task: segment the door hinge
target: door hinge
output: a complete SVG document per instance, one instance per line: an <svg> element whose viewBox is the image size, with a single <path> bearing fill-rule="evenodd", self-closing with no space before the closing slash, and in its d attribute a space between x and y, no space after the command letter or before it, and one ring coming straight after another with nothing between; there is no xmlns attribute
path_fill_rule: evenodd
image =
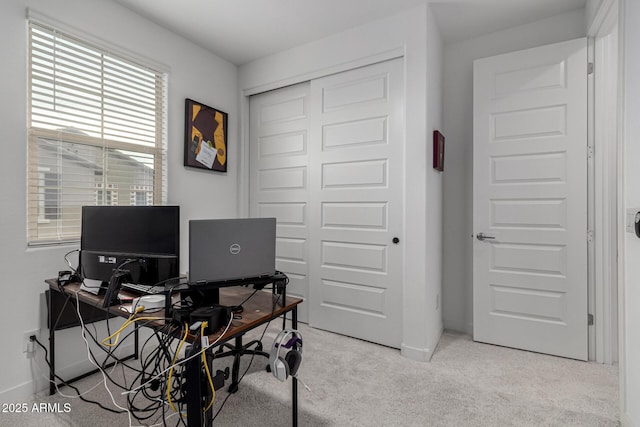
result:
<svg viewBox="0 0 640 427"><path fill-rule="evenodd" d="M587 74L590 75L594 73L594 64L593 62L589 62L587 68Z"/></svg>
<svg viewBox="0 0 640 427"><path fill-rule="evenodd" d="M588 314L588 324L589 326L594 325L594 315L592 314Z"/></svg>
<svg viewBox="0 0 640 427"><path fill-rule="evenodd" d="M590 243L594 242L593 241L594 235L592 230L588 230L587 233L587 241Z"/></svg>
<svg viewBox="0 0 640 427"><path fill-rule="evenodd" d="M594 155L594 147L592 146L587 146L587 149L588 159L592 159Z"/></svg>

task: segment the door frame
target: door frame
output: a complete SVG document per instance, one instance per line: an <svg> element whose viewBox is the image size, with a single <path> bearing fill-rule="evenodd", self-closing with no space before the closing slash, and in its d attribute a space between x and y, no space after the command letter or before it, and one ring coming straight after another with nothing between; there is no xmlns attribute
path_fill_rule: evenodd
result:
<svg viewBox="0 0 640 427"><path fill-rule="evenodd" d="M589 228L596 231L598 237L590 244L589 263L589 312L595 316L594 325L589 328L589 359L601 363L614 364L622 353L619 349L622 326L619 320L622 308L621 266L622 262L620 243L624 242L622 225L624 220L623 200L621 196L622 174L621 152L622 144L622 128L620 119L622 110L622 82L621 78L622 68L620 9L619 0L603 0L588 31L589 47L589 62L594 64L594 74L589 75L588 118L589 146L593 147L594 153L590 160L590 182ZM617 84L617 94L607 99L598 96L599 86ZM606 40L617 24L618 27L618 44L612 47ZM607 147L604 133L608 135L615 134L615 147ZM608 106L617 107L618 117L607 114L611 110ZM610 63L616 64L617 70L610 70ZM615 206L613 212L606 210L611 206Z"/></svg>
<svg viewBox="0 0 640 427"><path fill-rule="evenodd" d="M617 110L617 117L613 117L614 124L609 125L616 131L615 159L609 159L616 162L616 172L615 183L607 182L596 182L595 185L607 185L607 189L615 187L616 191L614 199L616 210L615 215L611 217L606 231L609 235L604 237L615 241L615 246L609 246L617 249L617 257L610 258L608 267L617 279L615 283L594 283L594 290L601 295L605 295L609 300L615 297L613 285L617 291L617 313L608 313L604 320L611 323L617 314L617 341L619 373L620 412L622 425L630 425L629 420L625 418L626 410L625 353L625 286L624 269L625 257L624 252L625 230L623 226L625 220L624 199L624 97L625 90L624 75L624 0L602 0L592 20L589 24L588 35L594 45L597 41L608 35L617 24L617 50L610 48L607 56L617 64L617 72L616 76L606 75L605 78L614 78L618 81L615 99ZM607 363L604 359L604 355L612 351L615 344L611 339L608 343L609 348L605 348L604 337L600 336L599 342L602 348L598 348L598 334L615 333L610 327L610 323L599 330L594 331L596 342L596 361ZM590 115L596 127L599 123L607 123L607 118L597 114ZM602 59L594 56L595 70L606 69L601 63ZM603 304L607 298L600 301L596 299L595 304L600 310L604 310ZM599 147L597 137L595 141L596 150ZM590 102L597 102L592 95ZM598 355L602 355L603 360L598 360ZM605 262L600 259L595 262ZM589 107L594 108L595 104Z"/></svg>
<svg viewBox="0 0 640 427"><path fill-rule="evenodd" d="M618 303L619 277L618 271L619 237L616 231L623 223L623 210L618 184L621 180L619 162L621 128L615 115L609 113L614 106L620 114L620 92L616 93L613 97L603 98L600 94L600 88L620 82L619 77L621 66L619 51L620 37L615 47L606 42L618 22L618 0L604 0L597 12L588 33L589 47L589 62L594 64L594 73L588 76L588 130L589 146L593 148L594 155L590 156L589 179L591 199L589 205L589 229L596 231L596 238L590 242L589 263L589 312L595 316L594 323L589 329L589 359L602 363L611 364L618 361L618 313L621 307ZM615 147L607 146L607 139L613 133L616 140ZM611 64L615 64L617 71L611 69ZM618 170L618 176L613 175Z"/></svg>

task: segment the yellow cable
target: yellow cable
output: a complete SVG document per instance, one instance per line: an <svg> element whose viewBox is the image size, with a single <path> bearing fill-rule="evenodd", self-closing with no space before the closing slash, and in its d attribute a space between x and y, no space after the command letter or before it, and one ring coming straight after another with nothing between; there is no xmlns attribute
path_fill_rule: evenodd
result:
<svg viewBox="0 0 640 427"><path fill-rule="evenodd" d="M118 343L118 339L120 335L130 323L134 316L144 310L144 307L138 307L120 327L117 331L102 340L102 345L106 345L108 347L113 347ZM107 344L107 341L111 340L114 337L116 337L116 341L112 344Z"/></svg>
<svg viewBox="0 0 640 427"><path fill-rule="evenodd" d="M210 371L208 365L206 357L206 351L202 351L202 359L208 379L212 394L211 400L205 410L205 412L209 410L213 404L215 397L215 391ZM204 321L201 326L201 337L205 336L204 335L205 329L209 322Z"/></svg>
<svg viewBox="0 0 640 427"><path fill-rule="evenodd" d="M144 307L140 306L131 315L121 326L118 330L111 335L102 340L102 344L106 346L111 347L117 345L120 333L130 324L133 323L132 320L134 316L144 310ZM110 340L114 337L116 337L115 343L109 344L106 342Z"/></svg>
<svg viewBox="0 0 640 427"><path fill-rule="evenodd" d="M121 326L118 330L111 335L102 340L102 345L109 347L113 347L117 345L119 338L119 336L126 327L140 320L161 320L164 318L154 317L153 318L147 317L143 317L135 318L133 317L144 310L144 306L139 306L132 314ZM112 343L107 343L115 337L117 339Z"/></svg>
<svg viewBox="0 0 640 427"><path fill-rule="evenodd" d="M170 406L174 412L178 412L173 403L171 397L171 382L173 371L175 365L180 352L181 348L185 342L188 336L189 328L187 323L185 321L185 332L184 336L179 344L174 356L173 362L169 372L166 395L168 402Z"/></svg>

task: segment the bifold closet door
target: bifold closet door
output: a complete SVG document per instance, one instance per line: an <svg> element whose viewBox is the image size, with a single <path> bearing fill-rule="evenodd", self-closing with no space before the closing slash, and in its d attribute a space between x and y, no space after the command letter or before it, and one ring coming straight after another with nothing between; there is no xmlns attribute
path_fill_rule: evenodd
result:
<svg viewBox="0 0 640 427"><path fill-rule="evenodd" d="M298 308L299 321L308 322L308 289L309 285L308 272L308 247L309 189L308 185L309 105L309 82L253 96L250 100L250 217L277 217L276 254L276 268L286 273L290 280L287 293L305 299L305 303Z"/></svg>
<svg viewBox="0 0 640 427"><path fill-rule="evenodd" d="M291 277L291 293L306 299L301 308L300 319L315 327L398 348L401 344L402 328L403 174L403 61L396 59L313 80L309 83L284 88L254 96L250 99L250 187L251 216L275 216L278 221L277 244L277 266Z"/></svg>

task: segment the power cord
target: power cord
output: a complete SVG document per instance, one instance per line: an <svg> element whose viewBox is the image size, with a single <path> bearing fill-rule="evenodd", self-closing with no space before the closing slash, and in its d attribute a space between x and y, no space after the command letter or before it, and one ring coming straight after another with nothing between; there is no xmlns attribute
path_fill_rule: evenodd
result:
<svg viewBox="0 0 640 427"><path fill-rule="evenodd" d="M69 386L76 392L78 396L68 396L71 398L79 398L89 403L93 403L98 405L102 408L118 414L127 412L129 416L129 425L132 426L132 416L144 424L148 424L142 421L154 417L161 410L160 416L163 422L153 425L167 425L165 421L172 416L165 413L166 402L158 397L153 395L154 383L148 388L138 389L150 402L142 408L138 408L134 403L135 395L127 395L127 403L131 411L118 405L115 401L112 394L107 385L107 379L113 384L122 389L131 389L126 385L127 381L124 372L125 366L139 373L137 379L144 381L144 373L137 369L125 363L113 354L134 331L128 333L118 342L118 334L122 332L125 326L119 329L115 334L111 335L116 337L116 341L108 348L102 348L107 352L107 357L102 365L106 364L110 357L115 359L116 362L110 372L113 373L119 362L123 370L124 385L119 384L105 371L106 367L102 366L98 366L96 357L89 346L85 334L86 332L99 348L101 345L96 338L91 332L87 330L79 310L79 300L77 292L75 300L68 295L66 300L76 307L75 311L82 328L82 336L86 344L89 355L89 361L103 374L103 380L90 389L89 391L97 387L102 383L111 396L114 405L121 409L120 411L108 408L101 404L82 397L80 392L77 388L72 386L55 374L55 377L62 381L62 383ZM163 339L159 339L158 330L159 329L155 328L154 334L147 339L143 345L143 349L150 339L154 336L158 337L160 342L159 351L154 352L144 360L146 367L154 365L157 367L153 370L158 370L162 363L171 351L167 344L173 339L170 335L169 324L163 328L167 329L163 335ZM68 256L75 251L71 251L65 255L65 260L74 273L78 272L70 263ZM130 324L137 321L144 321L143 326L149 319L137 318L135 319L127 319L126 323ZM45 351L45 359L51 371L51 366L48 360L48 353L46 348L39 341L38 343ZM129 263L137 261L134 259L127 259L117 266L120 268ZM179 417L177 424L181 424L187 427L184 421ZM179 282L182 277L177 277L166 280L166 282L177 279ZM110 323L107 315L106 319L108 330ZM82 281L81 276L73 281ZM63 284L59 279L58 283L60 288ZM171 288L173 289L181 284L177 283ZM54 380L53 382L57 390L57 384ZM67 280L72 281L73 275ZM32 339L36 341L35 335ZM152 320L159 320L156 317ZM163 396L163 389L160 395ZM136 380L132 381L135 385ZM158 380L157 385L161 384Z"/></svg>
<svg viewBox="0 0 640 427"><path fill-rule="evenodd" d="M128 415L129 423L130 427L132 426L132 415L130 411L126 408L124 408L117 404L113 395L106 382L107 376L104 371L93 358L90 349L85 333L86 329L85 325L80 312L80 303L79 299L78 292L75 293L76 299L76 310L80 321L81 331L82 331L81 336L85 342L88 354L88 358L91 363L100 371L103 376L104 382L104 388L108 393L114 405L120 409L126 411Z"/></svg>
<svg viewBox="0 0 640 427"><path fill-rule="evenodd" d="M136 392L137 390L150 384L151 381L158 378L165 373L175 366L181 365L196 357L200 356L201 353L207 350L212 347L216 346L222 337L226 334L230 327L233 320L234 320L231 316L228 323L224 330L215 341L209 344L208 346L201 348L201 350L175 363L170 367L157 374L150 379L145 383L135 388L128 391L121 393L123 394L127 394Z"/></svg>
<svg viewBox="0 0 640 427"><path fill-rule="evenodd" d="M85 328L85 331L97 346L106 352L107 357L102 364L102 368L106 369L105 365L111 357L116 361L111 372L116 369L119 363L123 370L124 385L118 383L106 372L104 372L110 383L123 390L132 389L126 383L126 378L124 374L124 367L138 373L131 383L134 384L139 381L144 381L145 372L149 372L149 366L157 366L150 371L158 370L159 364L167 353L172 353L167 344L173 339L169 334L171 325L166 325L159 330L166 330L163 334L159 335L158 329L154 328L154 333L143 343L142 354L146 353L145 348L153 337L157 337L160 344L148 357L141 361L142 365L140 369L130 365L114 355L127 338L135 333L135 329L127 333L114 347L108 348L103 347L96 337L97 333L93 324L95 335ZM146 424L146 420L153 418L160 411L160 415L163 419L167 417L165 413L166 402L160 397L164 395L164 389L155 394L153 384L148 388L140 389L136 394L127 396L127 404L132 416L142 424ZM137 405L136 398L139 394L143 395L147 400L141 407ZM72 305L76 306L76 300L68 295L67 299ZM96 356L90 348L88 348L92 358L97 361ZM75 312L80 321L77 306ZM143 321L143 326L152 320ZM96 387L106 381L102 380ZM179 418L178 423L184 424ZM108 322L108 317L104 318Z"/></svg>
<svg viewBox="0 0 640 427"><path fill-rule="evenodd" d="M69 255L75 252L79 252L78 253L80 252L79 248L68 252L64 255L64 259L69 267L73 272L75 274L77 274L78 273L76 268L74 268L70 261L68 257Z"/></svg>
<svg viewBox="0 0 640 427"><path fill-rule="evenodd" d="M117 414L125 413L127 411L120 410L116 410L104 406L99 402L88 399L84 397L78 388L70 384L58 375L54 373L54 377L58 379L63 384L68 387L72 389L78 394L76 397L83 401L90 404L94 404L107 411ZM49 360L47 348L39 341L35 335L33 335L29 338L44 350L45 356L44 360L51 371L52 369L51 364Z"/></svg>
<svg viewBox="0 0 640 427"><path fill-rule="evenodd" d="M211 400L204 411L210 409L214 402L215 396L215 390L213 387L211 375L208 369L208 365L205 352L210 348L215 346L226 333L229 329L233 320L232 315L225 329L220 335L217 340L210 344L203 343L201 350L178 362L177 359L181 346L184 342L183 340L174 354L168 346L172 338L169 329L162 333L164 338L160 338L158 330L143 344L143 349L153 336L157 337L160 344L157 351L152 352L143 363L142 370L138 370L130 366L116 358L116 361L121 363L123 370L125 366L139 372L138 378L140 378L142 384L137 387L121 393L127 395L128 406L132 409L123 408L116 403L113 396L106 383L107 378L115 385L123 389L129 388L118 384L108 375L104 372L104 368L98 365L85 337L86 329L79 310L79 302L77 292L76 295L76 310L82 329L82 336L87 346L90 362L99 369L103 376L103 381L105 388L110 395L115 406L121 409L120 411L107 408L97 402L88 402L97 404L101 407L115 413L128 413L129 417L129 424L132 425L132 415L139 421L147 420L152 417L161 409L163 422L155 425L166 424L166 420L171 416L182 413L182 407L183 403L181 398L175 403L180 407L176 408L172 403L175 394L171 392L171 374L174 368L183 364L199 355L202 356L212 392ZM108 345L114 348L107 350L109 356L112 356L113 351L129 336L134 332L131 332L118 343L118 337L127 325L139 320L146 320L148 319L138 318L134 320L132 315L119 330L105 340L115 337L115 343ZM161 361L166 359L171 365L145 381L145 374L149 366L155 363L156 368L152 370L157 372L161 367ZM161 391L160 396L155 396L149 393L159 388L157 387L165 382L157 380L159 377L165 375L168 371L170 372L168 380L166 380L167 387ZM133 404L136 396L141 393L152 403L142 408L138 408ZM237 311L241 312L243 305L256 294L259 289L256 289L238 305L233 308ZM251 368L255 355L253 354L247 367L239 379L238 383L240 383ZM231 394L228 394L212 419L212 422L218 416ZM167 415L165 409L167 401L176 413ZM261 342L273 318L266 325L259 339ZM118 267L119 269L130 262L135 262L135 259L126 259ZM274 312L281 295L279 295L272 307L272 317ZM186 425L182 416L179 416L177 423ZM182 381L178 379L175 385L180 389L182 385ZM46 348L39 342L38 343L45 351L45 357L48 357ZM184 392L178 389L177 396L181 396ZM89 332L92 339L98 344L97 339ZM165 395L165 392L168 399L164 400L159 397ZM78 388L72 387L80 396ZM148 413L152 414L142 416L142 413ZM178 279L181 278L173 278L166 281ZM196 335L198 336L202 335L202 331ZM171 327L171 325L166 325L165 328ZM174 356L173 362L170 358ZM203 329L207 325L202 325ZM135 385L136 380L132 381ZM155 318L152 320L159 320ZM46 363L50 366L49 362Z"/></svg>
<svg viewBox="0 0 640 427"><path fill-rule="evenodd" d="M102 364L103 369L106 369L107 361L111 358L132 370L137 371L137 369L124 363L124 361L118 358L114 353L119 349L120 343L110 348L103 348L107 356ZM69 304L73 305L75 309L74 312L79 323L84 322L76 305L77 304L76 300L67 295L65 304ZM98 341L96 337L98 335L95 323L92 323L94 334L87 330L85 324L85 331L96 345L99 347L103 346ZM104 320L109 334L110 325L108 313L105 313L105 317ZM123 389L127 388L114 381L108 374L107 376L111 383ZM134 330L125 335L125 337L121 343L136 331ZM90 348L91 357L97 360L96 356ZM115 369L116 365L115 363L113 369Z"/></svg>

